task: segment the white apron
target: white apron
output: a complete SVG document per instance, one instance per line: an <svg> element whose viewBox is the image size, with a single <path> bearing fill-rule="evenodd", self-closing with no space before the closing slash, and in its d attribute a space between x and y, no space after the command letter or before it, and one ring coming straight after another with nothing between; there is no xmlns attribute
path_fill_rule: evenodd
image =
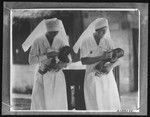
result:
<svg viewBox="0 0 150 117"><path fill-rule="evenodd" d="M31 110L68 110L67 98L67 94L66 87L65 77L61 69L59 72L47 72L46 74L42 75L37 71L38 70L38 66L37 68L35 73L33 89L31 99ZM48 41L44 35L35 41L32 47L31 46L30 55L30 59L34 59L29 63L32 63L32 61L37 62L37 60L40 66L40 64L38 60L40 59L35 58L35 56L40 55L41 55L47 51L47 49L57 49L65 45L65 44L58 39L54 39L52 46L51 48L48 42Z"/></svg>
<svg viewBox="0 0 150 117"><path fill-rule="evenodd" d="M86 66L86 71L84 85L84 90L86 109L89 110L96 110L105 111L110 110L112 111L120 109L120 100L117 87L113 73L112 69L107 75L96 76L94 71L93 68L97 63L94 64ZM112 48L111 43L107 40L103 39L101 40L99 45L97 45L94 39L92 39L93 37L90 38L85 40L82 45L80 52L81 52L81 57L90 57L99 56L103 54L104 50L108 50Z"/></svg>

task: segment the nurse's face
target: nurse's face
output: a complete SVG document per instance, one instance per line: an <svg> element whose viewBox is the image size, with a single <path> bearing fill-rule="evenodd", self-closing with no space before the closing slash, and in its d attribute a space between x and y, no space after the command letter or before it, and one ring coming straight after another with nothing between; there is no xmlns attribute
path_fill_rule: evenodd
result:
<svg viewBox="0 0 150 117"><path fill-rule="evenodd" d="M107 27L106 26L101 28L96 30L95 33L96 37L101 38L103 37L106 32Z"/></svg>
<svg viewBox="0 0 150 117"><path fill-rule="evenodd" d="M47 35L48 39L52 39L51 38L56 36L58 32L59 31L49 31L51 32L46 32L46 37Z"/></svg>

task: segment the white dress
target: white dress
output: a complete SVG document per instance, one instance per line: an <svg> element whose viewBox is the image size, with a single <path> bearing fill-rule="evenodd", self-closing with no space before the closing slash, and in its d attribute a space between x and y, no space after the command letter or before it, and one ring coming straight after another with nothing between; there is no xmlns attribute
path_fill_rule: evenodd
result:
<svg viewBox="0 0 150 117"><path fill-rule="evenodd" d="M97 63L89 65L86 65L86 71L84 83L84 90L86 109L89 110L93 110L108 111L112 110L112 111L120 109L120 100L118 91L112 69L107 75L96 76L94 71L93 68ZM102 55L105 50L113 49L113 45L111 41L110 43L110 40L104 38L101 40L99 45L97 45L95 40L94 37L90 37L83 42L82 45L80 52L80 57L93 57Z"/></svg>
<svg viewBox="0 0 150 117"><path fill-rule="evenodd" d="M47 50L57 50L65 45L68 45L61 40L57 38L54 38L52 46L50 47L49 43L46 37L44 35L40 37L33 43L33 44L30 51L29 58L29 62L30 64L34 64L36 63L38 64L37 68L35 72L34 82L31 99L31 110L68 110L67 97L66 86L65 77L61 69L59 72L47 72L46 74L42 75L37 71L42 61L43 62L47 60L46 54L45 56L44 53L46 53Z"/></svg>

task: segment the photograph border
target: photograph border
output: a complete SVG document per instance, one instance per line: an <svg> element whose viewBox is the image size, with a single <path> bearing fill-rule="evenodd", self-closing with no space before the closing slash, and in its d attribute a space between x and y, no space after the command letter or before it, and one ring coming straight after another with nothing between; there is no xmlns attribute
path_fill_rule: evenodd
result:
<svg viewBox="0 0 150 117"><path fill-rule="evenodd" d="M138 56L139 63L138 64L138 78L139 82L138 81L138 87L140 87L138 93L138 97L141 98L137 101L140 103L138 106L142 104L141 103L142 98L147 98L144 96L139 94L142 90L142 84L139 83L141 79L139 79L142 74L141 73L141 67L140 62L142 61L141 58L141 54L140 54L142 50L141 42L142 40L140 39L141 37L141 17L140 10L137 8L100 8L98 9L109 11L113 9L119 9L123 11L133 10L137 10L139 11L139 41L138 46L139 51ZM16 110L18 111L12 111L9 113L16 114L27 114L29 112L28 114L44 114L58 114L58 112L60 112L59 114L95 114L101 115L105 114L108 115L113 113L109 112L102 112L92 111L86 112L88 111L82 111L78 110L77 112L71 110L70 112L70 109L68 113L68 111L50 111L35 111L36 112L36 113L34 113L34 111L26 110L19 110L21 111ZM26 9L35 10L34 6L33 6L29 8L29 6L26 8L19 8L20 6L18 5L19 7L13 7L14 3L19 4L22 2L16 3L18 2L13 2L12 4L7 2L5 2L5 6L4 11L5 12L5 8L8 9L8 7L5 7L6 6L8 5L9 7L9 13L7 14L8 13L4 13L5 16L9 15L10 21L9 19L10 25L10 35L11 39L10 44L10 50L8 51L11 51L12 47L12 30L11 26L12 22L11 15L12 17L12 9L19 9L17 10ZM35 6L40 7L36 9L38 10L42 10L40 9L46 10L46 9L53 10L63 10L67 9L71 10L72 9L76 10L78 9L83 10L87 10L94 9L95 10L99 8L94 8L88 7L90 8L84 8L85 5L80 3L78 3L78 4L83 5L82 8L67 8L66 5L67 3L61 3L61 6L65 5L64 6L63 8L59 8L58 5L59 7L58 3L49 4L49 7L51 7L51 5L56 8L39 8L41 7L41 5L34 2ZM142 114L141 109L139 113L136 112L119 112L118 114L116 113L118 112L112 114L123 115L126 114L126 115L131 114L135 114L137 115ZM12 57L12 53L10 53L10 70L8 66L7 67L10 71L10 73L12 73L11 70ZM2 43L8 47L9 46L8 43ZM71 5L74 5L78 6L77 3L73 4ZM43 7L45 6L43 5L48 3L44 3L42 6ZM10 87L9 92L11 88L11 84L10 82ZM3 32L3 34L7 33L9 32ZM10 92L10 97L7 98L9 98L11 97L11 93ZM68 3L68 5L72 3L69 3ZM102 3L101 3L99 4L104 4ZM146 70L148 69L146 68L145 68ZM12 76L12 75L13 74L9 75ZM144 86L146 85L144 84L143 84ZM24 3L23 1L22 4ZM3 51L4 53L4 48ZM4 76L3 79L4 81ZM49 3L51 2L47 2ZM3 28L5 28L4 26ZM9 41L8 39L7 41ZM3 83L2 85L4 85ZM27 111L25 112L23 111ZM9 40L9 37L8 38ZM146 39L145 40L146 42ZM4 61L4 58L3 59ZM147 96L147 93L146 94ZM11 103L11 100L10 101ZM146 104L147 106L147 103ZM37 112L40 112L38 113Z"/></svg>

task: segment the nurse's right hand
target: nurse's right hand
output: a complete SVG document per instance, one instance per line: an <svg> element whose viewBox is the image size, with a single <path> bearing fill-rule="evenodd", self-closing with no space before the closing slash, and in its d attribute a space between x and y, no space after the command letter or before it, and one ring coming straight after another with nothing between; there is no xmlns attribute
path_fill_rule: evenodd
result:
<svg viewBox="0 0 150 117"><path fill-rule="evenodd" d="M52 51L53 52L49 52L46 54L48 59L50 58L54 58L54 57L58 56L58 52Z"/></svg>

